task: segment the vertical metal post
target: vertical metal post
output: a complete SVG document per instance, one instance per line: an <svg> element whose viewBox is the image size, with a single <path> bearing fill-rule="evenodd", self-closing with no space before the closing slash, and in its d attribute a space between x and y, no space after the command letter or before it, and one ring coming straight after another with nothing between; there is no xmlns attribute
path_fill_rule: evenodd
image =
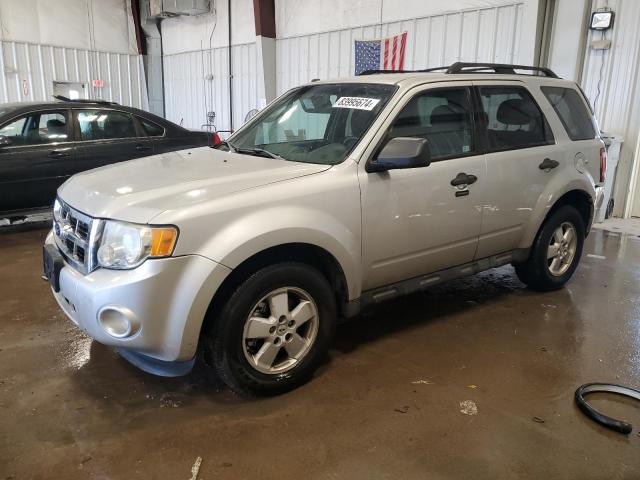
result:
<svg viewBox="0 0 640 480"><path fill-rule="evenodd" d="M231 4L231 0L228 0L228 44L229 42L228 51L228 59L229 81L229 118L230 124L229 128L232 132L234 130L233 125L233 82L232 59L232 23Z"/></svg>
<svg viewBox="0 0 640 480"><path fill-rule="evenodd" d="M4 42L0 41L0 73L2 76L3 97L3 101L7 103L9 102L8 90L7 85L7 75L5 70L4 57Z"/></svg>
<svg viewBox="0 0 640 480"><path fill-rule="evenodd" d="M17 101L22 101L22 92L20 83L20 79L17 53L16 50L16 44L13 40L11 43L12 49L13 61L14 67L16 71L15 76L15 82L17 97Z"/></svg>
<svg viewBox="0 0 640 480"><path fill-rule="evenodd" d="M44 68L44 64L42 52L42 45L38 44L37 49L40 74L40 78L42 89L42 97L45 102L47 98L46 77Z"/></svg>
<svg viewBox="0 0 640 480"><path fill-rule="evenodd" d="M29 98L32 102L34 99L34 87L32 67L31 63L30 48L29 44L25 43L24 46L25 50L25 54L27 66L28 85L29 91Z"/></svg>
<svg viewBox="0 0 640 480"><path fill-rule="evenodd" d="M65 82L69 82L70 78L68 70L67 59L67 51L65 47L62 47L63 68L64 74L64 80Z"/></svg>
<svg viewBox="0 0 640 480"><path fill-rule="evenodd" d="M133 106L132 88L131 67L131 56L127 55L126 57L127 61L127 66L128 88L128 106Z"/></svg>
<svg viewBox="0 0 640 480"><path fill-rule="evenodd" d="M109 91L109 96L108 100L113 102L113 85L111 69L111 54L108 54L107 69L107 79Z"/></svg>

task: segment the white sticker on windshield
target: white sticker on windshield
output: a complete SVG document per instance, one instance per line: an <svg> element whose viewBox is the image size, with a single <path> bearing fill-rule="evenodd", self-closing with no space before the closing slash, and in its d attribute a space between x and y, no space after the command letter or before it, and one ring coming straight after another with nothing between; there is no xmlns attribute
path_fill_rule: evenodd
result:
<svg viewBox="0 0 640 480"><path fill-rule="evenodd" d="M367 98L359 97L341 97L331 106L334 108L344 108L364 110L370 111L379 103L380 99Z"/></svg>

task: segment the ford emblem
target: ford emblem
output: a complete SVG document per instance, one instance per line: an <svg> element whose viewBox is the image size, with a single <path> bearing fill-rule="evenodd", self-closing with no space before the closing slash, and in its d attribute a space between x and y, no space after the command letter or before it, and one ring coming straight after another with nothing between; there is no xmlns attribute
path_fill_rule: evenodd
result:
<svg viewBox="0 0 640 480"><path fill-rule="evenodd" d="M58 223L55 223L54 226L55 235L60 236L60 227Z"/></svg>

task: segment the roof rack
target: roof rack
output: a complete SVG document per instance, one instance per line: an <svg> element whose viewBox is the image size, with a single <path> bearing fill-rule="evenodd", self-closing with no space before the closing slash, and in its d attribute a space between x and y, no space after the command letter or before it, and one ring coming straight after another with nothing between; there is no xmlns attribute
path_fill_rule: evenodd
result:
<svg viewBox="0 0 640 480"><path fill-rule="evenodd" d="M477 63L457 62L447 66L436 67L418 70L402 70L398 71L386 70L366 70L358 75L384 74L387 73L414 73L418 72L422 73L443 71L442 72L448 74L473 73L488 73L503 74L518 75L517 70L531 71L533 75L543 75L550 78L561 78L550 69L545 67L539 67L509 64L487 63Z"/></svg>
<svg viewBox="0 0 640 480"><path fill-rule="evenodd" d="M96 104L109 105L118 105L118 103L99 99L94 100L90 99L73 99L66 97L62 95L53 95L53 98L60 101L76 103Z"/></svg>
<svg viewBox="0 0 640 480"><path fill-rule="evenodd" d="M515 70L523 70L533 72L536 74L542 74L547 77L554 78L559 78L557 74L550 69L545 67L526 66L522 65L510 64L486 63L474 63L456 62L449 66L446 71L447 74L486 72L488 70L498 74L518 74Z"/></svg>

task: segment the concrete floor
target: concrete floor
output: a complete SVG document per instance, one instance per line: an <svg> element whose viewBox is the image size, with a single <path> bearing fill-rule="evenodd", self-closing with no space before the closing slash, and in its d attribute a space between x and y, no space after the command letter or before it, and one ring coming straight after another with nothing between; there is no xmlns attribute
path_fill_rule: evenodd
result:
<svg viewBox="0 0 640 480"><path fill-rule="evenodd" d="M616 218L610 218L601 223L597 223L592 226L596 229L601 229L613 232L623 233L627 233L633 236L640 236L640 218L633 217L628 219Z"/></svg>
<svg viewBox="0 0 640 480"><path fill-rule="evenodd" d="M40 275L40 253L45 229L0 232L0 424L0 478L188 479L197 456L203 457L199 478L357 479L452 478L496 479L501 478L640 478L640 409L631 401L599 397L593 403L637 425L629 437L605 430L587 419L574 407L573 392L579 384L595 381L616 382L638 388L640 383L640 237L598 230L589 237L581 266L568 288L549 294L530 293L518 282L509 266L381 306L374 313L340 326L330 360L309 384L282 397L249 401L234 396L202 367L183 379L156 378L136 370L110 350L84 336L61 314Z"/></svg>

